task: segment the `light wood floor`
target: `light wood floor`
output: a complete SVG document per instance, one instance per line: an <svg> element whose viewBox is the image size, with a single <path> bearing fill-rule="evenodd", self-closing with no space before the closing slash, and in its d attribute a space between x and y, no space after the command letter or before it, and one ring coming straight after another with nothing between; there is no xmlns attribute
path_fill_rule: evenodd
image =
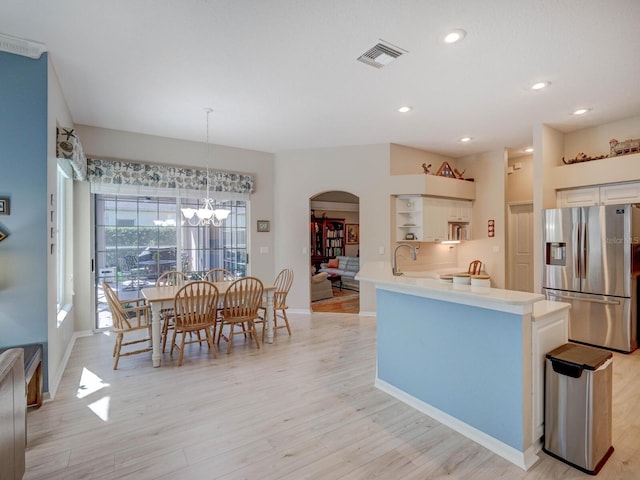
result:
<svg viewBox="0 0 640 480"><path fill-rule="evenodd" d="M118 371L111 370L113 338L102 334L77 340L55 400L28 414L27 479L258 479L262 480L339 479L522 479L563 479L594 478L541 453L541 460L527 473L480 446L374 388L375 364L375 318L333 314L291 315L292 338L279 330L275 343L259 350L239 337L231 356L221 352L217 360L196 345L186 352L182 368L166 354L163 367L152 369L150 353L122 358ZM614 355L614 453L597 478L611 480L640 479L640 351L632 355Z"/></svg>

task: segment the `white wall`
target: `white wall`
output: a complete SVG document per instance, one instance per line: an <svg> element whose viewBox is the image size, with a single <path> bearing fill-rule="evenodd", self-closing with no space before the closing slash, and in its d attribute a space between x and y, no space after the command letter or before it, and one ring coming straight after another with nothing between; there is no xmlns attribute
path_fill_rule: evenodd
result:
<svg viewBox="0 0 640 480"><path fill-rule="evenodd" d="M249 218L252 242L249 249L250 261L250 273L263 279L274 279L274 232L276 228L275 221L269 233L256 233L256 220L274 220L274 158L272 154L261 152L217 145L212 145L210 168L251 174L255 175L255 191L251 196L251 218ZM206 144L202 142L194 142L78 125L76 127L85 152L89 157L108 158L181 166L206 167L208 162ZM78 207L76 229L76 242L80 245L92 245L91 213L89 189L86 184L75 188L76 203ZM94 280L90 270L91 261L90 252L82 250L77 271L78 277L76 283L82 284L83 295L88 293L85 288L93 290ZM76 330L90 330L94 328L94 311L93 302L87 302L77 314ZM259 254L260 247L266 247L269 253ZM308 200L304 207L308 210Z"/></svg>
<svg viewBox="0 0 640 480"><path fill-rule="evenodd" d="M520 168L516 170L514 168L513 173L507 175L507 203L514 203L533 202L533 155L527 155L508 160L508 166L513 168L516 164L520 164Z"/></svg>
<svg viewBox="0 0 640 480"><path fill-rule="evenodd" d="M453 169L455 167L453 158L440 155L430 152L396 144L390 144L390 151L391 158L390 169L390 174L395 175L420 174L425 172L421 164L431 165L430 169L430 173L435 174L439 168L446 160Z"/></svg>
<svg viewBox="0 0 640 480"><path fill-rule="evenodd" d="M294 268L295 279L287 300L289 308L310 311L309 281L310 277L309 232L309 198L323 192L337 190L349 192L360 198L360 263L389 259L390 222L388 178L389 174L389 144L374 145L284 152L275 155L275 206L276 253L275 260L276 270L286 267ZM375 291L371 284L360 283L360 312L365 313L375 312ZM384 249L384 254L379 254L379 248Z"/></svg>
<svg viewBox="0 0 640 480"><path fill-rule="evenodd" d="M476 199L473 206L472 227L473 240L458 244L458 265L467 265L475 259L481 260L487 273L491 276L492 287L505 288L506 274L506 265L505 256L507 227L506 222L506 183L507 153L505 149L466 157L458 160L458 165L466 169L465 177L474 178L476 186ZM488 238L487 228L489 219L495 220L495 237Z"/></svg>
<svg viewBox="0 0 640 480"><path fill-rule="evenodd" d="M55 391L62 375L63 361L75 328L75 321L76 309L72 308L68 313L62 323L58 327L56 298L57 294L56 255L47 254L47 299L48 357L49 393L55 396ZM49 57L48 69L47 106L48 110L47 129L47 189L49 194L56 194L57 184L56 134L56 126L73 127L73 122L60 86L58 78L50 58ZM68 255L69 263L67 264L69 275L73 275L73 259L74 245L71 233L69 237L70 245L60 246L56 248L66 248ZM66 284L73 287L73 279ZM69 213L73 219L73 209Z"/></svg>

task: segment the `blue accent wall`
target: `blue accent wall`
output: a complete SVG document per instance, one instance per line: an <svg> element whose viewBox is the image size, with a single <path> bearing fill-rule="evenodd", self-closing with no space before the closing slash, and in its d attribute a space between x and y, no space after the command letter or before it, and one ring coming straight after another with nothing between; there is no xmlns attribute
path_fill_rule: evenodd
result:
<svg viewBox="0 0 640 480"><path fill-rule="evenodd" d="M523 442L522 379L522 316L382 290L377 290L377 336L378 378L521 451Z"/></svg>
<svg viewBox="0 0 640 480"><path fill-rule="evenodd" d="M46 351L48 331L47 312L47 260L48 252L47 217L48 212L47 183L47 54L36 60L0 51L0 197L10 197L10 215L0 215L0 228L10 236L0 243L0 347L4 347L31 343L43 343L45 348L45 361L44 370L46 375Z"/></svg>

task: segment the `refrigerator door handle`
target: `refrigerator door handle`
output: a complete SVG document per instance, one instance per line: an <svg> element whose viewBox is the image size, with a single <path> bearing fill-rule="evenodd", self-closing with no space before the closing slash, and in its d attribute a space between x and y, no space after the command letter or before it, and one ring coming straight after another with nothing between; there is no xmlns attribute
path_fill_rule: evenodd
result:
<svg viewBox="0 0 640 480"><path fill-rule="evenodd" d="M582 234L581 224L578 224L575 229L574 238L575 236L576 240L573 244L572 248L574 251L574 278L581 278L580 265L582 253L581 250L582 241L581 240L581 232Z"/></svg>
<svg viewBox="0 0 640 480"><path fill-rule="evenodd" d="M582 278L587 279L588 263L589 260L588 255L588 226L586 222L583 223L582 246L582 257L581 274Z"/></svg>
<svg viewBox="0 0 640 480"><path fill-rule="evenodd" d="M574 300L587 302L608 305L620 305L621 301L611 300L602 300L586 298L582 297L578 297L553 293L549 293L549 296L554 296L552 297L570 300Z"/></svg>

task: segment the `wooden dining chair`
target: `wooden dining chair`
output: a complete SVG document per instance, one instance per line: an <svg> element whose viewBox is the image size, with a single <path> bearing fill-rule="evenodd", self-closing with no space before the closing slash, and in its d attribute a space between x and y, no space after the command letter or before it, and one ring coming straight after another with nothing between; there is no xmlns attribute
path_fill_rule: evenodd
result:
<svg viewBox="0 0 640 480"><path fill-rule="evenodd" d="M222 337L228 342L227 353L231 353L232 349L234 335L241 334L252 336L258 349L260 345L257 335L254 321L258 316L258 311L261 301L264 288L262 283L258 278L252 277L244 277L233 282L228 288L225 295L218 328L217 344ZM226 325L230 326L228 336L223 335L223 327ZM242 327L240 331L235 331L236 324Z"/></svg>
<svg viewBox="0 0 640 480"><path fill-rule="evenodd" d="M169 286L181 286L188 282L188 276L182 272L178 271L169 271L162 274L156 281L156 287ZM162 352L164 353L166 349L166 344L169 330L174 328L174 308L165 308L167 309L162 309L160 313L162 322Z"/></svg>
<svg viewBox="0 0 640 480"><path fill-rule="evenodd" d="M180 288L174 298L174 331L169 355L173 354L174 349L179 350L178 366L182 366L185 345L200 342L200 338L187 340L188 335L195 332L204 332L206 340L215 359L217 354L214 344L214 335L216 324L216 307L218 303L219 293L215 285L207 281L193 281ZM179 335L181 335L180 345L176 342Z"/></svg>
<svg viewBox="0 0 640 480"><path fill-rule="evenodd" d="M273 310L274 334L277 329L286 328L290 336L291 331L286 312L288 308L286 301L287 295L293 282L294 274L292 269L286 268L281 271L277 276L274 282L275 288L273 296ZM262 323L262 340L264 341L266 326L266 306L263 301L259 310L260 317L255 323ZM277 321L279 315L284 321L284 325L278 325Z"/></svg>
<svg viewBox="0 0 640 480"><path fill-rule="evenodd" d="M112 329L116 336L113 353L114 361L113 370L117 369L120 357L153 351L150 345L151 339L151 314L150 309L143 298L127 300L120 300L114 290L110 287L108 283L103 282L103 288L112 317L113 324ZM146 343L148 347L141 349L122 353L122 347L138 343ZM143 330L147 330L147 335L142 338L136 333ZM125 335L130 336L134 336L134 339L125 342Z"/></svg>
<svg viewBox="0 0 640 480"><path fill-rule="evenodd" d="M214 268L207 271L203 279L212 282L232 281L236 277L234 277L233 273L223 268Z"/></svg>
<svg viewBox="0 0 640 480"><path fill-rule="evenodd" d="M482 262L479 260L475 260L471 262L470 262L467 274L468 273L472 275L477 275L481 273L482 267Z"/></svg>

